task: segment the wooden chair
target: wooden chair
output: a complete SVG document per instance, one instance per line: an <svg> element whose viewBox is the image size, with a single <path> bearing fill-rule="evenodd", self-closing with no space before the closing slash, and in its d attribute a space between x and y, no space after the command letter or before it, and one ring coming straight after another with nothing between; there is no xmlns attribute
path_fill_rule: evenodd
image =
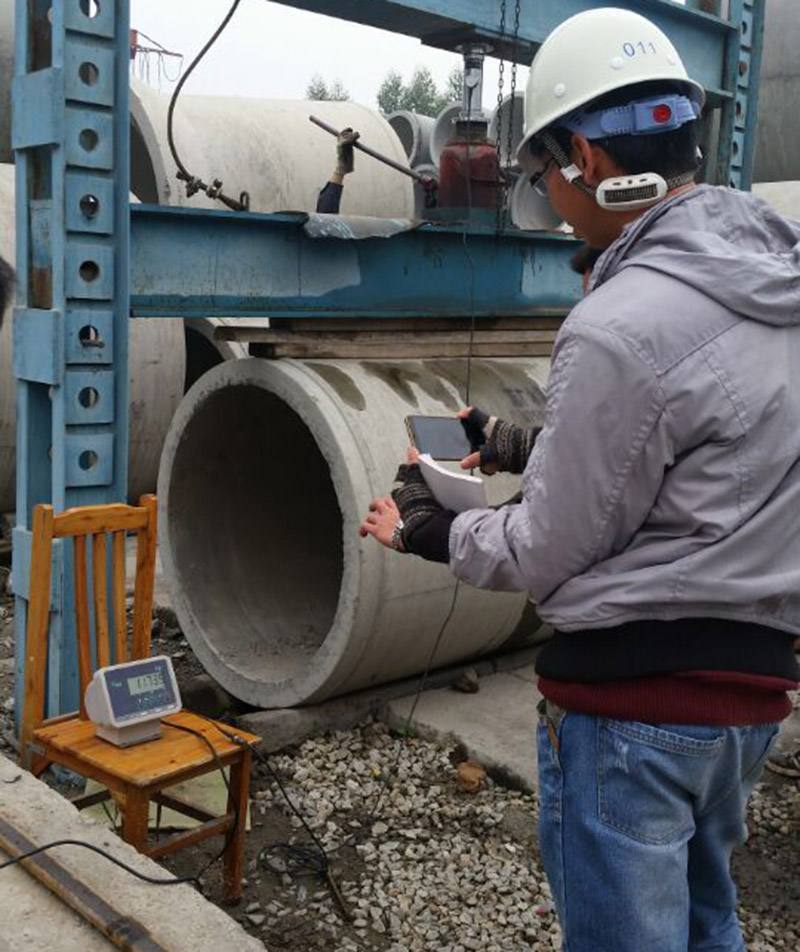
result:
<svg viewBox="0 0 800 952"><path fill-rule="evenodd" d="M25 695L20 738L20 761L37 775L51 763L58 763L105 786L109 792L80 797L74 802L80 809L113 796L123 812L122 838L155 859L216 834L228 837L223 858L225 898L232 903L240 899L245 826L249 801L250 749L232 740L233 728L184 711L163 719L163 737L127 748L119 748L95 736L94 725L87 718L83 694L93 675L86 546L91 545L96 667L149 657L156 554L156 497L143 496L138 507L116 504L80 507L55 515L50 505L38 505L34 510L30 584L26 638ZM73 537L76 623L81 702L79 713L45 720L45 694L53 539ZM230 766L227 812L219 818L163 790L219 767ZM148 810L150 800L199 820L201 825L148 847ZM127 533L138 534L131 651L127 650L125 544ZM109 620L107 538L110 534L112 555L110 604L113 610L113 655ZM236 729L236 737L249 744L258 744L260 738ZM207 744L186 730L202 733L216 753L216 760Z"/></svg>

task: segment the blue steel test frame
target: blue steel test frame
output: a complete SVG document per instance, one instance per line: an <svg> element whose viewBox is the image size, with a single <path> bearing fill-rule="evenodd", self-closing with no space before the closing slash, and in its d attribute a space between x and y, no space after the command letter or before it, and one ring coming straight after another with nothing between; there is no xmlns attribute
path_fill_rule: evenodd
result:
<svg viewBox="0 0 800 952"><path fill-rule="evenodd" d="M16 643L16 712L22 711L32 509L44 501L59 511L76 505L125 501L128 447L128 320L141 316L303 317L324 320L338 316L419 319L450 317L537 317L563 314L577 298L580 284L567 266L575 244L567 236L505 229L500 236L481 224L426 224L390 237L351 241L307 235L304 215L195 210L129 204L129 0L16 0L15 72L13 90L13 143L16 159L16 248L17 288L13 340L18 409L16 523L13 536ZM751 183L765 0L614 0L614 4L649 16L672 38L690 74L705 85L713 111L714 149L707 162L708 181L748 189ZM284 4L416 37L426 44L453 51L468 39L486 42L494 54L526 65L551 29L573 14L604 4L595 0L521 0L519 34L500 33L500 0L282 0ZM47 699L49 717L76 710L78 686L71 549L57 540L54 547ZM345 252L358 264L359 284L319 295L312 282L316 266ZM221 0L210 31L227 9L229 0ZM470 241L470 259L464 253L465 229Z"/></svg>

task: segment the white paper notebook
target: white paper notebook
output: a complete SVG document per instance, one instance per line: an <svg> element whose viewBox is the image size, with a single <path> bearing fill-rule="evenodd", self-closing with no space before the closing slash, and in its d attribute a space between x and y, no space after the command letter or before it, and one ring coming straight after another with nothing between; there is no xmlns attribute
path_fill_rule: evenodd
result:
<svg viewBox="0 0 800 952"><path fill-rule="evenodd" d="M420 469L429 488L438 502L445 508L457 512L478 508L484 508L488 506L485 487L482 479L465 473L456 473L444 468L428 454L421 454L419 458Z"/></svg>

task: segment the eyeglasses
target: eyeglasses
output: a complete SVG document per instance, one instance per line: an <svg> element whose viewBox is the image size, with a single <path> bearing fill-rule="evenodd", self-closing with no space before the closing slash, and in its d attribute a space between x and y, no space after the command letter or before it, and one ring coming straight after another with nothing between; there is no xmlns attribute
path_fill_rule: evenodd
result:
<svg viewBox="0 0 800 952"><path fill-rule="evenodd" d="M529 179L530 184L534 191L540 196L546 198L548 197L546 182L546 177L551 167L557 161L551 154L544 163L543 167L538 171L533 173Z"/></svg>

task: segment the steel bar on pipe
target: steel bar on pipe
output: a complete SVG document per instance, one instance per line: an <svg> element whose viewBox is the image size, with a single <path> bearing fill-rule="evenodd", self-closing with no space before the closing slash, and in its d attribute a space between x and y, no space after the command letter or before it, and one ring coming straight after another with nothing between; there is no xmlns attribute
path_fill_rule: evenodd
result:
<svg viewBox="0 0 800 952"><path fill-rule="evenodd" d="M353 143L353 147L361 151L401 173L406 175L422 183L429 181L429 177L424 176L396 162L390 158L363 144L357 140ZM309 120L316 125L325 131L336 137L340 136L340 131L314 115L310 115Z"/></svg>

